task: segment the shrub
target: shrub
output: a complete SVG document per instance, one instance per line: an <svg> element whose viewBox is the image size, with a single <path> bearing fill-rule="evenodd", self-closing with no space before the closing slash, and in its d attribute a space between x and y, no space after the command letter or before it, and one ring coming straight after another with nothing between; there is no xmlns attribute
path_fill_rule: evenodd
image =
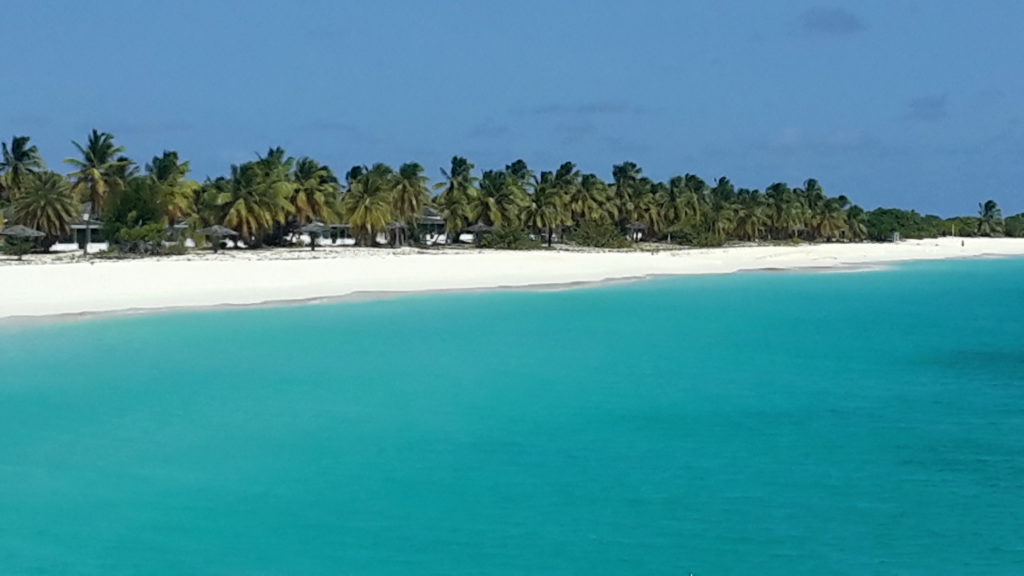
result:
<svg viewBox="0 0 1024 576"><path fill-rule="evenodd" d="M486 248L512 250L527 250L540 248L542 244L540 241L533 239L524 229L498 229L482 235L479 242L480 246Z"/></svg>
<svg viewBox="0 0 1024 576"><path fill-rule="evenodd" d="M124 253L148 255L162 253L162 243L165 232L164 225L157 223L153 223L140 226L123 228L118 231L113 244L117 250Z"/></svg>
<svg viewBox="0 0 1024 576"><path fill-rule="evenodd" d="M678 244L702 248L719 247L724 245L724 238L714 234L698 223L689 222L684 224L678 225L666 231L671 238L673 243Z"/></svg>
<svg viewBox="0 0 1024 576"><path fill-rule="evenodd" d="M18 260L22 259L23 255L30 253L34 248L35 243L29 240L8 238L0 246L0 252L1 252L7 255L16 256Z"/></svg>
<svg viewBox="0 0 1024 576"><path fill-rule="evenodd" d="M572 241L580 246L603 248L629 248L632 244L625 236L613 223L604 221L584 220L572 234Z"/></svg>
<svg viewBox="0 0 1024 576"><path fill-rule="evenodd" d="M1024 237L1024 213L1007 217L1004 221L1004 232L1007 237Z"/></svg>

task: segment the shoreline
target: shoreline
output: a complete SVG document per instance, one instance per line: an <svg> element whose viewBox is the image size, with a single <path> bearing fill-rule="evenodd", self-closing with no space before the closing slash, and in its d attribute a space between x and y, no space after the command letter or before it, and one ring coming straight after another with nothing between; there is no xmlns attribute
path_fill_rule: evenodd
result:
<svg viewBox="0 0 1024 576"><path fill-rule="evenodd" d="M625 252L568 250L515 252L474 250L440 251L353 249L306 251L243 252L216 258L195 255L157 259L74 262L0 266L0 326L85 320L103 317L222 309L284 307L385 299L417 294L474 293L488 291L559 291L638 281L660 277L744 273L851 273L884 269L891 264L913 261L1024 256L1024 239L971 239L971 248L961 247L959 237L886 244L824 244L785 246L747 246L723 248Z"/></svg>

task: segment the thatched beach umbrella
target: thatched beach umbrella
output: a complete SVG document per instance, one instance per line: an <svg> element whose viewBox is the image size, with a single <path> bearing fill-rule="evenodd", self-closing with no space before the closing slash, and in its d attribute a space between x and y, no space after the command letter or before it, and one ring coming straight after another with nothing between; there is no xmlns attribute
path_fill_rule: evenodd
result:
<svg viewBox="0 0 1024 576"><path fill-rule="evenodd" d="M37 238L44 237L47 235L40 231L21 225L12 225L14 226L7 227L0 231L0 235L6 236L14 238L19 238L23 239L28 238Z"/></svg>
<svg viewBox="0 0 1024 576"><path fill-rule="evenodd" d="M18 261L22 260L23 254L31 250L31 246L28 242L29 239L35 239L47 236L46 234L40 231L20 225L15 225L0 230L0 235L10 238L14 238L25 242L21 242L12 245L11 253L16 254Z"/></svg>
<svg viewBox="0 0 1024 576"><path fill-rule="evenodd" d="M331 228L320 222L314 221L299 228L298 232L302 234L308 234L310 237L310 242L311 250L315 251L316 242L318 237L321 237L324 233L329 231Z"/></svg>
<svg viewBox="0 0 1024 576"><path fill-rule="evenodd" d="M220 240L226 237L238 236L237 232L229 228L219 225L216 225L198 230L197 233L208 237L209 239L211 237L216 239L213 243L215 254L219 248Z"/></svg>
<svg viewBox="0 0 1024 576"><path fill-rule="evenodd" d="M481 223L477 223L470 226L465 229L465 230L474 234L474 243L478 243L481 235L486 232L490 232L496 229L495 227L485 224Z"/></svg>

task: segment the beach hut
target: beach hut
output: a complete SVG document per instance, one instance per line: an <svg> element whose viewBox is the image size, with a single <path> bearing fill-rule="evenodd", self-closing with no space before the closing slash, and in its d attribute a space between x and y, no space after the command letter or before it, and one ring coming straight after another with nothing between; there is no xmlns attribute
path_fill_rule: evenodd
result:
<svg viewBox="0 0 1024 576"><path fill-rule="evenodd" d="M298 228L298 232L309 235L310 241L311 251L315 251L316 244L318 239L323 236L325 232L329 232L331 228L321 222L315 221Z"/></svg>
<svg viewBox="0 0 1024 576"><path fill-rule="evenodd" d="M214 239L213 244L215 254L218 251L221 240L226 237L233 237L238 236L237 232L229 228L219 225L216 225L198 230L197 233Z"/></svg>

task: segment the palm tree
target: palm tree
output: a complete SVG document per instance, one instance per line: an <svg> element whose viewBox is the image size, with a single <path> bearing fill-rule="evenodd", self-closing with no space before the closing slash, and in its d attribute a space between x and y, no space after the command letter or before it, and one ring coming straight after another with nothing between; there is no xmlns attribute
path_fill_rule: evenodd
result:
<svg viewBox="0 0 1024 576"><path fill-rule="evenodd" d="M191 169L188 161L181 162L177 151L164 151L162 155L153 157L150 163L146 164L145 169L148 177L156 189L158 198L157 202L167 224L173 225L195 214L197 194L200 188L197 182L186 178Z"/></svg>
<svg viewBox="0 0 1024 576"><path fill-rule="evenodd" d="M290 202L293 206L295 219L300 226L314 221L333 222L337 220L335 207L340 196L340 185L329 167L322 165L314 159L307 157L297 159L292 169L291 178L292 187Z"/></svg>
<svg viewBox="0 0 1024 576"><path fill-rule="evenodd" d="M533 194L529 196L529 201L523 212L523 223L542 231L546 230L548 247L553 244L553 231L556 227L572 223L566 206L566 199L556 185L554 173L545 171L541 173L535 184Z"/></svg>
<svg viewBox="0 0 1024 576"><path fill-rule="evenodd" d="M291 189L287 182L270 177L265 168L258 162L251 162L240 165L231 165L231 178L218 180L214 185L217 192L217 203L223 211L224 225L237 231L241 239L249 246L262 244L265 235L272 230L274 226L283 224L293 209L289 200Z"/></svg>
<svg viewBox="0 0 1024 576"><path fill-rule="evenodd" d="M1001 234L1003 229L1003 223L1001 210L996 202L991 199L983 203L979 203L979 217L978 232L980 235L989 236Z"/></svg>
<svg viewBox="0 0 1024 576"><path fill-rule="evenodd" d="M12 206L14 222L36 229L46 234L51 245L56 238L71 231L70 224L80 215L80 207L70 184L63 175L52 172L39 172L26 175L17 194L13 198Z"/></svg>
<svg viewBox="0 0 1024 576"><path fill-rule="evenodd" d="M569 212L574 225L578 225L586 220L593 220L597 221L606 219L610 216L614 219L618 215L610 201L608 187L597 175L590 173L582 176L578 185L571 188L567 198Z"/></svg>
<svg viewBox="0 0 1024 576"><path fill-rule="evenodd" d="M867 215L861 206L853 205L846 210L846 226L850 239L856 241L860 241L866 238L868 234L867 227Z"/></svg>
<svg viewBox="0 0 1024 576"><path fill-rule="evenodd" d="M112 134L93 129L89 135L85 146L73 141L82 158L68 158L63 161L77 169L68 176L73 179L72 187L80 201L86 200L91 203L91 217L102 217L107 196L110 191L119 189L125 183L121 179L130 163L122 154L125 148L114 145L114 138ZM86 226L86 246L91 242L91 228Z"/></svg>
<svg viewBox="0 0 1024 576"><path fill-rule="evenodd" d="M0 190L8 197L14 195L21 188L23 181L28 175L45 170L45 165L36 146L29 145L30 137L26 136L14 136L9 148L6 142L0 145ZM4 196L0 196L1 201Z"/></svg>
<svg viewBox="0 0 1024 576"><path fill-rule="evenodd" d="M505 172L509 173L517 181L519 186L524 192L527 191L534 181L534 172L530 169L525 161L521 159L518 159L512 163L505 166Z"/></svg>
<svg viewBox="0 0 1024 576"><path fill-rule="evenodd" d="M630 219L634 209L632 205L636 191L636 187L642 174L642 170L634 162L628 161L617 165L613 165L612 174L614 185L614 195L620 217Z"/></svg>
<svg viewBox="0 0 1024 576"><path fill-rule="evenodd" d="M472 206L474 198L478 193L476 186L477 180L472 174L474 167L465 157L456 156L452 158L450 171L441 170L445 180L434 185L435 189L441 189L441 192L436 199L436 203L446 223L446 234L450 243L465 229L472 216Z"/></svg>
<svg viewBox="0 0 1024 576"><path fill-rule="evenodd" d="M417 220L422 216L424 207L428 205L430 198L430 192L427 184L428 180L424 174L424 167L415 161L401 165L394 179L394 187L392 195L393 209L396 220L414 230L417 224Z"/></svg>
<svg viewBox="0 0 1024 576"><path fill-rule="evenodd" d="M845 211L848 201L844 195L836 198L826 198L819 203L817 210L812 216L815 231L819 237L831 241L841 236L847 229L847 216Z"/></svg>
<svg viewBox="0 0 1024 576"><path fill-rule="evenodd" d="M394 171L387 165L378 162L368 172L362 169L341 198L341 209L348 222L351 233L365 246L372 245L379 233L385 231L388 223L392 221L394 216L393 192L394 188Z"/></svg>
<svg viewBox="0 0 1024 576"><path fill-rule="evenodd" d="M468 212L471 220L478 220L486 224L499 228L514 228L519 225L520 213L530 203L525 191L519 188L517 179L505 171L485 171L480 181L479 192L472 199Z"/></svg>
<svg viewBox="0 0 1024 576"><path fill-rule="evenodd" d="M740 239L750 241L758 240L770 222L768 200L757 190L740 189L737 194L738 205L734 230Z"/></svg>

